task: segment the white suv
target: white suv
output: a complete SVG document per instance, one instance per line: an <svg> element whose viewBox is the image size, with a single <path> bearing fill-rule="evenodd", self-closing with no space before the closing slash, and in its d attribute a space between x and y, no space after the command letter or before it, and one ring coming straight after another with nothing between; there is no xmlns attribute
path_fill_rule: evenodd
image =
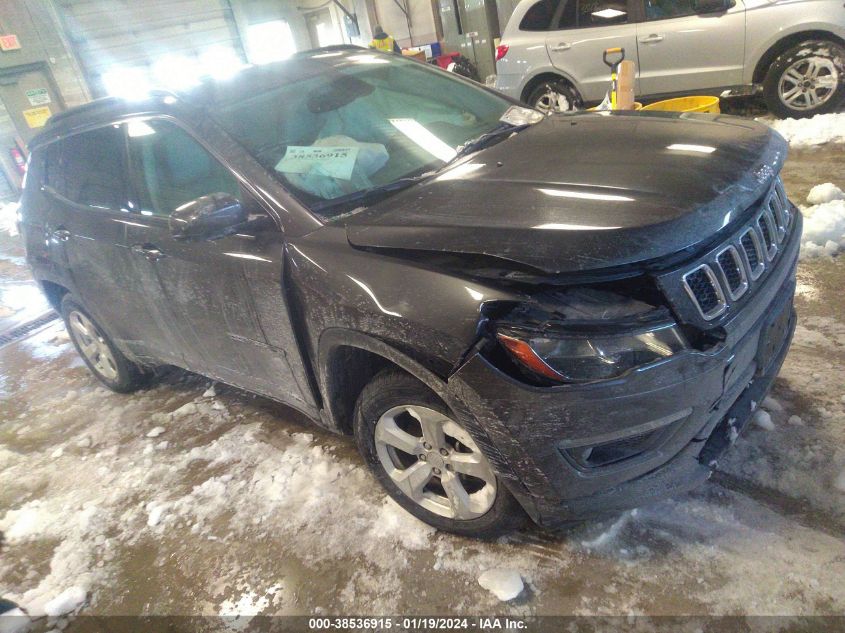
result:
<svg viewBox="0 0 845 633"><path fill-rule="evenodd" d="M515 9L497 50L497 89L544 111L564 111L602 100L609 86L609 70L601 58L605 48L624 47L627 58L637 63L636 94L642 97L665 96L705 91L718 93L726 89L746 91L762 89L768 108L779 117L803 117L834 110L845 99L845 11L842 0L523 0Z"/></svg>

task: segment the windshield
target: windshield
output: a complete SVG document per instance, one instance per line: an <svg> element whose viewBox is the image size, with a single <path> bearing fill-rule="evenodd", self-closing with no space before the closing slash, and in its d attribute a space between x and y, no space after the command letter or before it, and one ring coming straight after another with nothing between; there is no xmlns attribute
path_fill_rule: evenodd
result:
<svg viewBox="0 0 845 633"><path fill-rule="evenodd" d="M362 195L377 191L387 195L413 179L438 168L455 158L461 146L502 126L500 118L512 104L479 87L455 79L443 71L394 55L365 53L314 53L285 63L267 89L215 107L213 117L265 167L310 208L324 218L332 218L361 204Z"/></svg>

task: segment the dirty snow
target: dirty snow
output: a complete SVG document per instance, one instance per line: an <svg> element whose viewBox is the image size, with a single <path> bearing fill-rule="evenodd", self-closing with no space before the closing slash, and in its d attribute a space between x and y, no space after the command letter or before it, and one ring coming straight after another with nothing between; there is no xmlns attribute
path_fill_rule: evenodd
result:
<svg viewBox="0 0 845 633"><path fill-rule="evenodd" d="M832 183L824 183L813 188L807 198L808 206L802 207L801 211L804 216L804 222L800 257L809 258L825 255L831 256L837 254L845 245L845 193L837 186Z"/></svg>
<svg viewBox="0 0 845 633"><path fill-rule="evenodd" d="M512 600L521 594L524 587L520 573L512 569L492 569L484 572L478 577L478 583L485 589L491 592L501 601L508 601Z"/></svg>
<svg viewBox="0 0 845 633"><path fill-rule="evenodd" d="M175 609L167 596L177 590L191 612L248 616L323 608L326 612L391 613L418 602L416 584L407 584L423 570L439 580L428 586L429 605L464 614L506 607L508 613L626 614L646 611L650 594L665 592L666 575L675 577L675 606L680 612L807 613L845 607L845 546L840 538L792 522L746 496L712 484L688 496L579 526L557 538L526 531L491 544L439 534L407 513L380 491L350 443L259 409L250 396L228 390L209 400L206 381L177 373L149 390L128 397L110 393L93 383L67 343L53 332L43 336L47 361L27 365L22 382L42 381L40 396L11 416L0 429L0 500L7 508L0 521L7 542L0 563L0 592L39 615L71 586L88 591L83 613L115 613L127 608L115 588L125 585L122 552L148 552L146 566L164 573L171 563L192 572L184 589L177 582L159 596L153 587L133 585L155 609ZM842 495L833 487L844 466L841 389L829 372L802 369L794 388L835 394L835 399L807 415L807 427L784 424L797 410L788 396L763 400L760 409L781 423L774 434L751 428L735 447L737 461L727 460L728 471L810 502L844 519ZM488 570L516 570L531 599L503 603L492 593L467 591ZM819 341L845 341L845 327L832 319L806 318L796 341L797 351L807 350L809 367L816 362ZM136 430L171 418L181 410L179 422L169 433L169 446L143 454L145 446L159 446ZM299 577L299 591L286 587ZM267 587L282 586L272 597Z"/></svg>
<svg viewBox="0 0 845 633"><path fill-rule="evenodd" d="M777 131L794 147L803 147L816 146L831 143L845 143L845 113L820 114L807 119L785 119L779 120L766 118L760 119Z"/></svg>
<svg viewBox="0 0 845 633"><path fill-rule="evenodd" d="M13 236L18 235L17 226L17 214L20 207L19 202L10 202L4 203L0 202L0 231L4 231Z"/></svg>
<svg viewBox="0 0 845 633"><path fill-rule="evenodd" d="M845 493L845 467L843 467L842 471L838 474L834 481L834 487L841 492Z"/></svg>
<svg viewBox="0 0 845 633"><path fill-rule="evenodd" d="M775 429L775 427L770 414L766 411L761 409L754 414L753 421L757 426L767 431L771 431Z"/></svg>
<svg viewBox="0 0 845 633"><path fill-rule="evenodd" d="M65 615L79 608L86 600L87 592L83 587L75 586L65 590L44 605L44 613L48 616L55 617Z"/></svg>

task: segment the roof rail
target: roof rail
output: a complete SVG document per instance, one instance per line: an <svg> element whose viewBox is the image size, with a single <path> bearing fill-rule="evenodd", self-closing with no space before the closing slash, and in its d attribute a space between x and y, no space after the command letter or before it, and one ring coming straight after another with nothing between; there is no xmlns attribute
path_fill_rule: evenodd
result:
<svg viewBox="0 0 845 633"><path fill-rule="evenodd" d="M48 124L51 125L82 114L110 107L123 102L124 98L113 96L108 96L99 98L78 106L53 114L50 118ZM178 98L177 94L169 90L163 89L153 89L148 92L150 98L160 98L167 97Z"/></svg>
<svg viewBox="0 0 845 633"><path fill-rule="evenodd" d="M52 124L63 120L89 111L93 111L119 102L121 100L116 97L102 97L78 106L73 107L63 111L53 114L49 119L49 123Z"/></svg>

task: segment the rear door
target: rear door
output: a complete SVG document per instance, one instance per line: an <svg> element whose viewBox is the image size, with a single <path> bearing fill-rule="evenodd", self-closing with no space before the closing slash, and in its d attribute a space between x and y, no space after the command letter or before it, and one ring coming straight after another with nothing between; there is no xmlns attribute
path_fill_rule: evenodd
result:
<svg viewBox="0 0 845 633"><path fill-rule="evenodd" d="M697 15L693 9L693 0L643 0L643 21L637 25L640 68L640 89L643 95L652 95L742 85L745 41L745 10L742 0L735 0L735 5L726 12Z"/></svg>
<svg viewBox="0 0 845 633"><path fill-rule="evenodd" d="M610 68L603 63L603 52L609 48L621 47L625 49L626 58L637 63L637 27L632 18L632 3L627 0L562 0L552 20L552 29L546 37L547 50L553 65L575 80L584 101L600 101L610 89Z"/></svg>
<svg viewBox="0 0 845 633"><path fill-rule="evenodd" d="M178 362L179 356L167 329L148 296L149 290L135 274L132 258L125 247L125 231L132 223L126 178L125 143L122 125L114 124L72 135L45 147L46 164L42 188L48 206L46 230L52 255L72 281L80 300L118 345L138 356L168 362Z"/></svg>
<svg viewBox="0 0 845 633"><path fill-rule="evenodd" d="M301 374L295 375L287 358L290 353L298 367L302 367L282 293L283 234L260 203L213 154L174 121L153 118L132 120L127 124L131 175L136 195L136 219L127 229L126 242L142 275L161 288L156 300L165 303L160 310L172 313L172 330L182 340L187 368L286 402L313 413L313 399ZM168 219L174 209L199 197L224 192L238 198L251 217L242 232L214 241L178 241L171 236Z"/></svg>

